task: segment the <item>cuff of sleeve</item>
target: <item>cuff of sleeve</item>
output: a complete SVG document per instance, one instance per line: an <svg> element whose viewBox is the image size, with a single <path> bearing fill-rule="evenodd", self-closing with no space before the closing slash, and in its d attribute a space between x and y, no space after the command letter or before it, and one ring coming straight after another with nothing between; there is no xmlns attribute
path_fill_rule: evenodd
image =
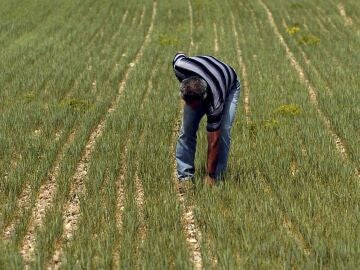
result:
<svg viewBox="0 0 360 270"><path fill-rule="evenodd" d="M213 125L208 125L206 128L208 132L213 132L219 130L221 126L220 124L219 124L215 126Z"/></svg>
<svg viewBox="0 0 360 270"><path fill-rule="evenodd" d="M184 56L185 57L187 56L183 53L176 53L173 60L173 66L175 64L178 59Z"/></svg>
<svg viewBox="0 0 360 270"><path fill-rule="evenodd" d="M219 129L221 125L221 120L222 116L221 114L213 116L214 115L208 115L207 127L207 131L215 131Z"/></svg>

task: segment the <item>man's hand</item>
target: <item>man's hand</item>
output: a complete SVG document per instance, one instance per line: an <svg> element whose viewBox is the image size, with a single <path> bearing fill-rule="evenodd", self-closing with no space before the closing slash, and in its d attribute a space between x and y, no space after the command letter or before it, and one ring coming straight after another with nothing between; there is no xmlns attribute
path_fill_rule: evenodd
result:
<svg viewBox="0 0 360 270"><path fill-rule="evenodd" d="M208 175L215 175L218 161L220 136L220 128L219 130L208 132L208 147L207 166L207 171Z"/></svg>

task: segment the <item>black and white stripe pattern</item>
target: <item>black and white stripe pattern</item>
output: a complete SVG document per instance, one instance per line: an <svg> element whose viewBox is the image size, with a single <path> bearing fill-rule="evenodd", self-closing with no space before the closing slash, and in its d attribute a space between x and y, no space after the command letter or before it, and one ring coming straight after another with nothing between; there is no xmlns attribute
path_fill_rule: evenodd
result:
<svg viewBox="0 0 360 270"><path fill-rule="evenodd" d="M200 56L188 57L182 53L177 53L173 60L173 66L176 77L178 78L180 82L184 79L191 76L199 76L205 80L208 84L210 89L209 93L211 101L211 105L208 109L208 123L214 122L218 122L221 117L222 109L228 92L237 79L236 73L233 68L212 56Z"/></svg>

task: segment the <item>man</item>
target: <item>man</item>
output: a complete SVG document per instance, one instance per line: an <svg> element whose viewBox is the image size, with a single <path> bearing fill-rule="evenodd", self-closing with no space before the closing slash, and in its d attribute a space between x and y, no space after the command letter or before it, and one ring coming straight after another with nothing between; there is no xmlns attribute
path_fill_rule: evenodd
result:
<svg viewBox="0 0 360 270"><path fill-rule="evenodd" d="M195 171L194 160L196 148L196 135L201 118L206 114L207 116L207 135L208 141L207 164L207 175L204 182L210 186L214 185L221 176L226 168L230 144L230 132L233 122L240 93L240 83L236 74L233 68L212 56L201 56L189 57L182 53L177 53L173 60L173 66L175 74L180 82L180 95L185 102L184 109L183 121L176 148L177 171L180 189L188 189L193 181Z"/></svg>

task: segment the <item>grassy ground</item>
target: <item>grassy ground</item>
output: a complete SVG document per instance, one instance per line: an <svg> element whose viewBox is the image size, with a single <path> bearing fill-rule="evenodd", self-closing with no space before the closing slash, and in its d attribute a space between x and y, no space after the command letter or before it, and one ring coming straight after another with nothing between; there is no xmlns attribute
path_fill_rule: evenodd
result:
<svg viewBox="0 0 360 270"><path fill-rule="evenodd" d="M156 269L161 268L188 269L197 268L245 269L316 268L354 269L359 265L360 243L359 210L360 126L358 65L360 9L358 1L251 1L134 1L125 4L118 1L65 1L57 3L43 0L35 3L31 1L0 1L0 113L0 268L10 269L60 267L65 269L84 268ZM212 190L202 187L206 160L205 118L201 125L198 136L196 192L178 197L174 175L174 147L182 115L176 80L171 67L172 58L178 50L191 54L212 54L233 66L241 79L241 99L232 133L232 149L225 181Z"/></svg>

